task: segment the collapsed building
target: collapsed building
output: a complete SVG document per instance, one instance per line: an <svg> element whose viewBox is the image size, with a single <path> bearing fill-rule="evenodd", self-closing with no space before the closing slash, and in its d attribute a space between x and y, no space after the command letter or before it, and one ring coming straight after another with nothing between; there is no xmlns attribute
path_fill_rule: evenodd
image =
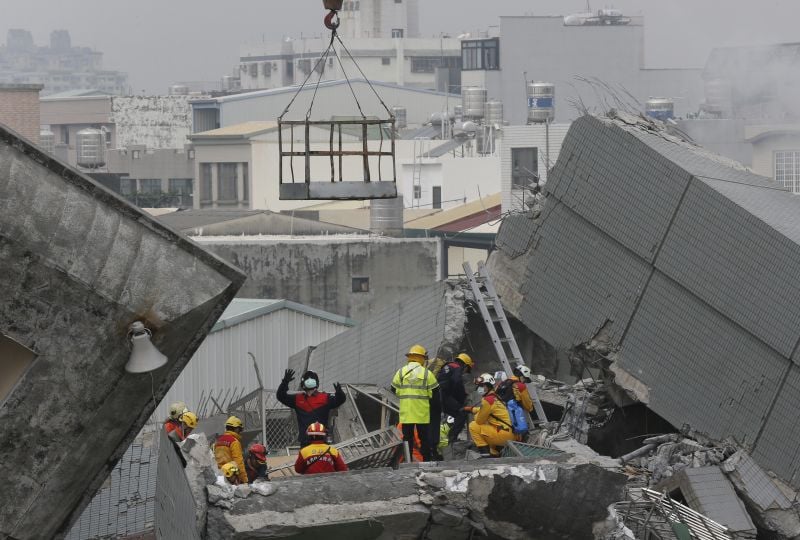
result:
<svg viewBox="0 0 800 540"><path fill-rule="evenodd" d="M245 277L232 267L0 125L0 364L3 382L0 397L0 468L4 484L0 498L0 536L19 539L56 537L65 533L106 478L243 282ZM154 345L168 358L166 364L148 375L128 373L125 367L131 356L129 326L139 320L152 332Z"/></svg>

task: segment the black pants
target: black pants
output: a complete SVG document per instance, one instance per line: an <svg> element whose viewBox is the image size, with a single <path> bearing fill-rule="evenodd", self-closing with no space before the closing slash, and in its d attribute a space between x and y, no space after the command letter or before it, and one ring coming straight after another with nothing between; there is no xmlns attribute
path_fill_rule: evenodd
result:
<svg viewBox="0 0 800 540"><path fill-rule="evenodd" d="M450 416L454 417L454 422L449 431L448 440L451 443L457 440L459 435L464 428L470 414L462 409L464 408L460 408L454 411L444 411Z"/></svg>
<svg viewBox="0 0 800 540"><path fill-rule="evenodd" d="M409 453L412 457L413 462L413 451L415 443L415 428L421 443L420 451L424 461L431 461L432 457L432 453L430 445L429 428L429 424L403 424L402 429L404 441L407 441L409 448Z"/></svg>

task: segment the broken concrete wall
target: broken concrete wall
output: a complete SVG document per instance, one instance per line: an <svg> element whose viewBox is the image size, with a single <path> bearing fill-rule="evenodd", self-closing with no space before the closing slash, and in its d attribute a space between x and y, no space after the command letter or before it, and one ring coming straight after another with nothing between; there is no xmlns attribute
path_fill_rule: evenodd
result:
<svg viewBox="0 0 800 540"><path fill-rule="evenodd" d="M208 539L304 538L314 537L391 540L412 538L462 540L480 536L502 539L539 539L544 540L601 538L607 528L608 506L623 498L624 475L593 465L543 460L537 463L532 460L519 459L445 464L420 470L413 466L400 469L302 477L272 482L277 492L265 498L252 493L246 498L227 501L231 509L215 506L209 507Z"/></svg>
<svg viewBox="0 0 800 540"><path fill-rule="evenodd" d="M151 149L170 149L183 148L187 142L187 137L192 131L192 110L188 96L175 95L171 96L115 96L111 98L111 122L116 125L116 138L117 148L123 149L131 145L143 145Z"/></svg>
<svg viewBox="0 0 800 540"><path fill-rule="evenodd" d="M244 280L240 273L88 179L0 128L0 291L0 332L33 352L36 357L0 405L0 467L4 472L4 487L0 496L0 534L20 538L49 538L65 532L113 468ZM153 342L169 359L168 364L150 375L132 375L123 369L131 354L127 334L130 323L141 319L154 331Z"/></svg>
<svg viewBox="0 0 800 540"><path fill-rule="evenodd" d="M249 278L238 295L248 298L273 298L290 300L365 322L377 312L408 294L413 293L436 282L440 274L440 239L394 239L363 236L345 236L335 238L317 237L296 238L288 237L228 237L218 238L196 237L196 241L242 270ZM360 289L362 283L354 284L354 277L369 280L365 290Z"/></svg>
<svg viewBox="0 0 800 540"><path fill-rule="evenodd" d="M652 410L677 427L686 423L717 440L730 436L751 450L756 460L796 486L800 485L800 456L792 450L800 443L800 421L790 405L800 389L797 345L800 341L800 290L796 279L800 266L800 201L770 180L753 175L740 166L659 131L653 123L631 117L604 119L586 116L574 122L545 188L547 199L536 220L522 214L506 219L497 238L499 250L490 257L489 268L509 310L533 331L558 349L567 350L602 336L610 348L619 350L613 368L619 384L636 393Z"/></svg>

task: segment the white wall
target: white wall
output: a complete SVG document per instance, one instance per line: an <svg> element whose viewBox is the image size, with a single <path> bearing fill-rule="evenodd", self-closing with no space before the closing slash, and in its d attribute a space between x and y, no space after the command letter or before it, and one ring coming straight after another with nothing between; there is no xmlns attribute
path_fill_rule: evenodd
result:
<svg viewBox="0 0 800 540"><path fill-rule="evenodd" d="M151 419L162 422L167 416L168 405L175 401L184 401L191 410L195 410L204 390L206 395L213 389L215 397L220 390L244 388L246 393L257 389L257 381L252 361L246 353L251 352L257 359L265 387L269 389L277 389L290 356L309 346L314 346L337 335L348 328L343 325L325 320L289 309L282 309L209 334L159 405ZM323 388L330 389L333 381L322 381Z"/></svg>
<svg viewBox="0 0 800 540"><path fill-rule="evenodd" d="M535 124L520 126L506 126L503 131L503 139L501 151L501 173L502 213L520 209L521 202L513 200L511 189L512 183L512 166L511 157L513 148L520 148L533 147L538 148L538 171L542 182L546 182L549 162L549 168L553 167L558 159L559 153L570 124L550 124L549 129L549 161L547 157L547 127L543 124Z"/></svg>

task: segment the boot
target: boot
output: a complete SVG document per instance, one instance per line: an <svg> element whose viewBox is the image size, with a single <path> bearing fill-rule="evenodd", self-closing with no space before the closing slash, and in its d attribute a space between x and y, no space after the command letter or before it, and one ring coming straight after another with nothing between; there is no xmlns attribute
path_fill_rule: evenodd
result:
<svg viewBox="0 0 800 540"><path fill-rule="evenodd" d="M481 459L482 458L487 458L491 457L491 454L489 446L480 446L476 448L480 454Z"/></svg>

